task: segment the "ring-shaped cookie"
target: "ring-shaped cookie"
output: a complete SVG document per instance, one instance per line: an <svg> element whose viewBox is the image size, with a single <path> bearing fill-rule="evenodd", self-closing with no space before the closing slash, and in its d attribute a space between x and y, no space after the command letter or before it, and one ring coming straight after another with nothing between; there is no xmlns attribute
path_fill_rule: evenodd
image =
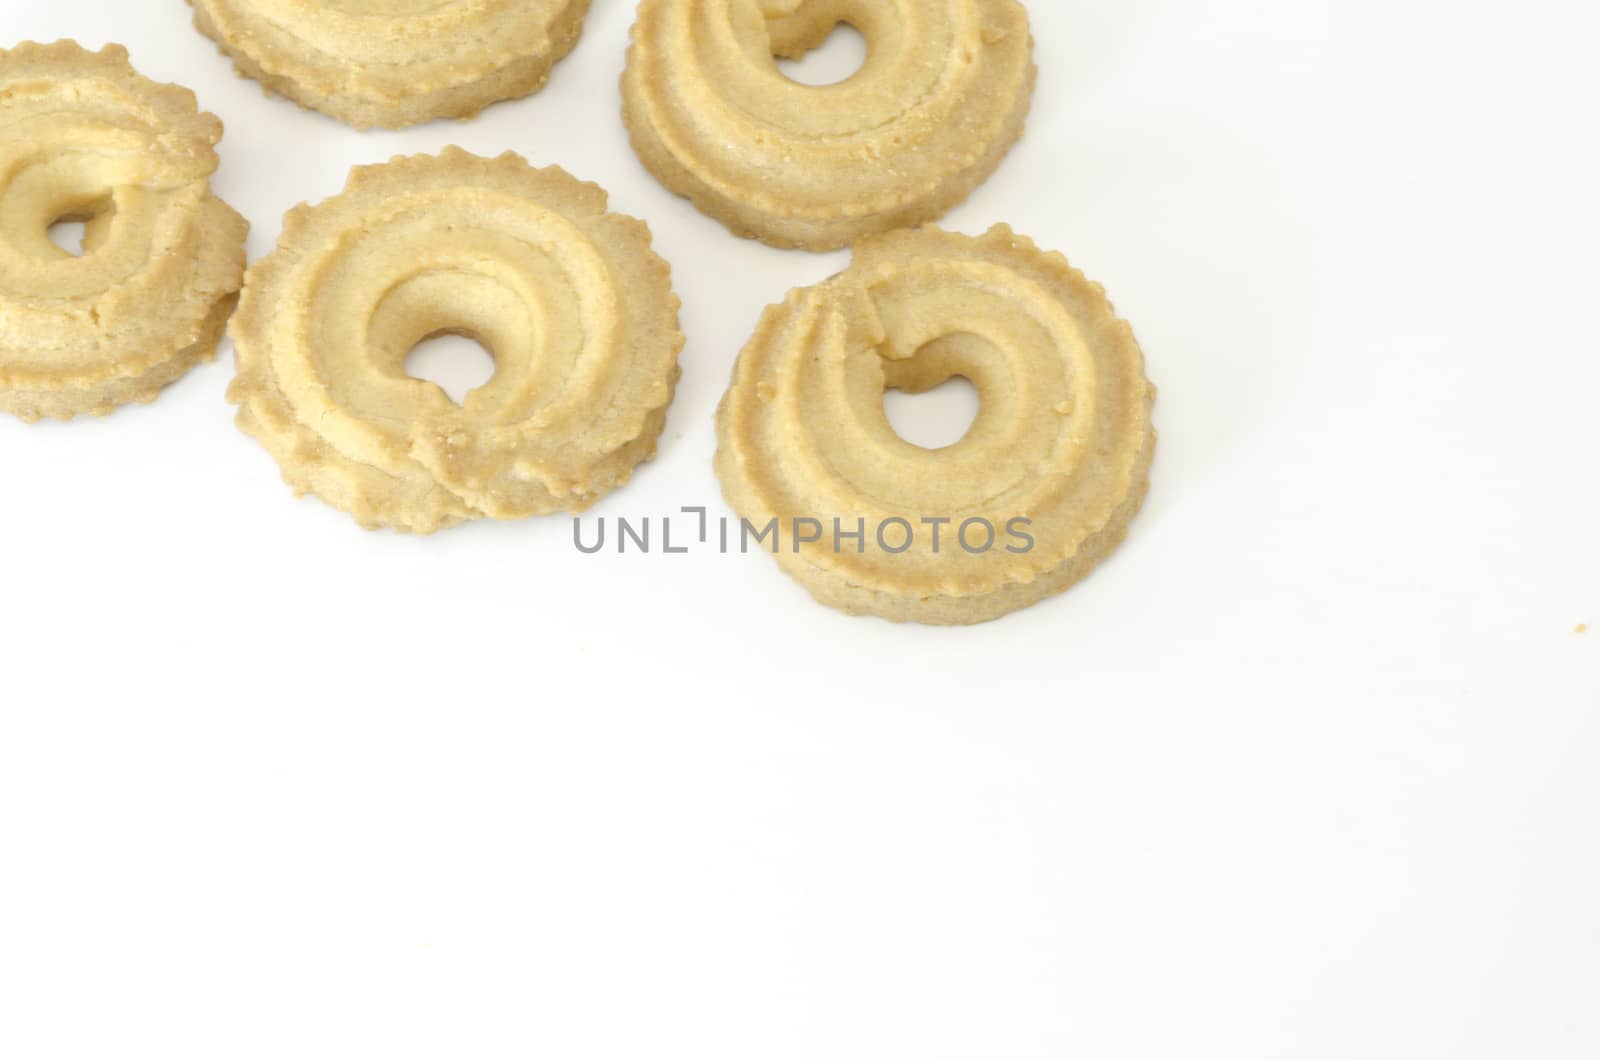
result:
<svg viewBox="0 0 1600 1060"><path fill-rule="evenodd" d="M192 92L138 76L119 45L94 53L65 41L47 45L26 43L0 53L0 409L28 420L105 414L124 404L147 401L214 353L243 272L247 224L209 188L223 126L214 116L199 112ZM57 247L48 236L53 223L85 221L84 253L79 257Z"/></svg>
<svg viewBox="0 0 1600 1060"><path fill-rule="evenodd" d="M494 102L531 95L543 88L555 64L572 51L581 35L590 0L191 0L196 28L217 42L242 74L258 81L267 89L358 128L399 128L442 117L469 118Z"/></svg>
<svg viewBox="0 0 1600 1060"><path fill-rule="evenodd" d="M623 85L625 120L640 158L662 183L737 234L780 246L831 251L873 234L935 220L965 198L992 173L1023 131L1036 75L1027 13L1018 0L644 0L639 9ZM818 87L797 83L781 73L775 57L797 58L820 44L841 21L857 28L868 41L868 58L859 72L839 84Z"/></svg>
<svg viewBox="0 0 1600 1060"><path fill-rule="evenodd" d="M1066 263L1001 226L976 239L928 228L891 234L861 243L847 272L769 308L741 356L719 414L718 470L727 500L742 518L744 542L774 549L782 566L824 603L847 612L932 624L976 624L1028 606L1080 580L1122 540L1147 491L1155 438L1150 415L1154 394L1131 328L1116 317L1102 290ZM983 399L980 414L963 440L942 450L923 449L898 437L884 413L885 388L924 392L958 375L973 381Z"/></svg>
<svg viewBox="0 0 1600 1060"><path fill-rule="evenodd" d="M668 265L652 251L648 226L607 209L607 193L554 167L537 170L512 153L490 161L451 147L439 156L415 156L355 170L340 196L289 212L277 250L251 267L230 332L238 353L238 375L230 391L241 428L268 448L296 493L314 493L369 526L426 533L474 518L511 519L588 507L653 455L675 387L682 344ZM496 375L457 405L435 384L407 376L404 361L416 344L445 332L475 337L495 356Z"/></svg>

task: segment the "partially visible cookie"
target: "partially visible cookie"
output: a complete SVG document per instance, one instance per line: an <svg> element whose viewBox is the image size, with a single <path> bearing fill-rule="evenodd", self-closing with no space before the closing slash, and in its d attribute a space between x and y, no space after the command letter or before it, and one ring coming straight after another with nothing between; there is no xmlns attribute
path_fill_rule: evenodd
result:
<svg viewBox="0 0 1600 1060"><path fill-rule="evenodd" d="M214 116L199 112L191 91L146 80L134 71L120 45L94 53L65 41L46 45L27 43L0 52L0 409L28 420L105 414L124 404L148 401L198 363L212 358L244 270L246 225L209 187L223 126ZM84 254L76 257L53 244L48 233L55 222L85 221Z"/></svg>
<svg viewBox="0 0 1600 1060"><path fill-rule="evenodd" d="M1036 74L1027 12L1017 0L944 0L912 3L893 0L642 0L623 81L624 117L639 158L661 182L736 233L777 246L832 251L867 236L938 219L988 178L1023 132ZM854 26L866 38L870 52L862 70L840 84L816 87L795 82L780 72L776 58L798 58L821 43L840 22Z"/></svg>
<svg viewBox="0 0 1600 1060"><path fill-rule="evenodd" d="M818 286L797 291L768 311L741 355L719 413L718 471L727 500L786 570L823 603L847 612L932 624L976 624L1031 605L1076 583L1120 543L1146 495L1155 442L1150 413L1154 397L1132 329L1115 315L1102 288L1002 225L975 239L927 227L862 242L848 271ZM885 389L924 392L958 375L975 383L983 408L965 438L946 449L926 450L899 438L885 416Z"/></svg>
<svg viewBox="0 0 1600 1060"><path fill-rule="evenodd" d="M491 103L530 95L544 87L554 65L573 50L581 34L590 0L318 0L191 0L196 28L219 43L241 74L259 81L266 89L358 128L399 128L439 118L471 118Z"/></svg>
<svg viewBox="0 0 1600 1060"><path fill-rule="evenodd" d="M668 265L652 251L649 228L638 220L607 211L607 193L554 167L537 170L513 153L488 161L452 147L439 156L415 156L354 170L342 195L289 212L278 249L251 267L232 327L239 372L230 392L241 429L257 438L278 461L288 484L350 513L363 525L426 533L476 518L512 519L587 507L628 479L637 464L653 456L678 376L678 355L684 344ZM404 361L418 342L448 332L480 340L496 359L496 375L457 406L437 385L407 376Z"/></svg>

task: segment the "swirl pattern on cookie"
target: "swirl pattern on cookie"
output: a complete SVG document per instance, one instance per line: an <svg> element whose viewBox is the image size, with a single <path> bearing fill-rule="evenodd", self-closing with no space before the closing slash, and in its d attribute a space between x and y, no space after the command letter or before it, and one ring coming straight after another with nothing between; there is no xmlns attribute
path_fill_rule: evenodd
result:
<svg viewBox="0 0 1600 1060"><path fill-rule="evenodd" d="M850 269L769 309L740 358L720 410L717 466L726 497L764 549L770 544L784 568L824 603L851 613L933 624L971 624L1027 607L1079 580L1119 543L1146 495L1155 439L1150 413L1155 394L1130 327L1115 315L1102 290L1068 265L1002 226L977 239L928 228L895 233L859 244ZM976 384L982 409L965 437L947 449L922 449L897 435L884 412L885 390L924 392L959 375Z"/></svg>
<svg viewBox="0 0 1600 1060"><path fill-rule="evenodd" d="M219 44L241 73L262 83L267 89L358 128L399 128L443 117L469 118L494 102L532 95L544 86L555 64L572 51L580 37L590 0L191 0L197 28Z"/></svg>
<svg viewBox="0 0 1600 1060"><path fill-rule="evenodd" d="M28 43L0 52L0 409L28 420L105 414L124 404L149 401L198 363L212 359L244 270L246 225L209 187L223 126L214 116L199 112L192 92L176 86L156 84L136 74L119 45L93 53L67 41L47 45ZM76 220L85 224L83 254L76 257L50 241L53 224Z"/></svg>
<svg viewBox="0 0 1600 1060"><path fill-rule="evenodd" d="M1018 0L644 0L639 9L623 84L625 120L640 159L664 184L736 233L782 247L835 250L868 235L935 220L966 197L993 172L1023 131L1035 79L1028 15ZM860 72L838 84L819 87L796 83L781 72L774 57L797 58L821 44L841 21L865 36L869 54Z"/></svg>
<svg viewBox="0 0 1600 1060"><path fill-rule="evenodd" d="M230 391L242 430L263 442L297 493L314 493L366 525L425 533L479 517L510 519L587 507L629 478L636 465L652 456L675 388L682 339L668 265L653 252L646 224L607 210L607 193L554 167L536 170L514 153L489 161L451 147L440 156L417 156L354 170L342 195L289 212L278 250L250 268L231 333L238 351L238 375ZM404 360L417 343L445 333L468 335L484 344L496 360L496 375L457 405L437 385L407 376Z"/></svg>

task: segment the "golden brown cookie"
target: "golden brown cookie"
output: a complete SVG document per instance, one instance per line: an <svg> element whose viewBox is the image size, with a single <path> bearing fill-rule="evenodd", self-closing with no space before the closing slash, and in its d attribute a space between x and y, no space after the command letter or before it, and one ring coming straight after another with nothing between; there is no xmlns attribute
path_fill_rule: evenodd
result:
<svg viewBox="0 0 1600 1060"><path fill-rule="evenodd" d="M243 75L261 82L267 89L358 128L399 128L442 117L470 118L494 102L531 95L544 87L554 65L573 50L581 33L590 0L191 0L197 28L217 42Z"/></svg>
<svg viewBox="0 0 1600 1060"><path fill-rule="evenodd" d="M727 499L746 524L743 540L776 551L779 562L821 602L851 613L933 624L971 624L1029 606L1076 583L1121 542L1146 493L1155 440L1150 413L1154 396L1133 331L1115 315L1101 287L1003 225L976 239L929 228L890 234L860 244L850 269L820 286L799 290L768 310L741 356L719 414L717 467ZM924 392L958 375L973 381L983 399L980 414L963 440L945 449L925 450L898 437L884 414L885 389Z"/></svg>
<svg viewBox="0 0 1600 1060"><path fill-rule="evenodd" d="M209 188L223 126L213 115L200 113L191 91L146 80L134 71L123 48L112 45L95 54L67 41L46 45L27 43L0 52L0 409L28 420L105 414L124 404L148 401L198 363L212 358L243 274L247 224ZM74 220L85 221L84 253L78 257L60 249L48 238L52 224Z"/></svg>
<svg viewBox="0 0 1600 1060"><path fill-rule="evenodd" d="M607 210L607 193L556 168L535 169L514 153L488 161L452 147L439 156L417 156L354 170L342 195L289 212L277 251L251 266L231 330L238 353L238 376L230 391L242 430L263 442L297 493L314 493L367 525L426 533L476 517L511 519L588 507L653 455L677 378L681 336L668 265L653 252L647 225ZM408 377L403 362L417 343L443 333L470 335L494 354L497 374L457 406L436 384Z"/></svg>
<svg viewBox="0 0 1600 1060"><path fill-rule="evenodd" d="M738 234L777 246L835 250L865 236L935 220L964 199L991 174L1022 133L1036 78L1027 12L1014 0L642 0L623 81L624 117L638 155L662 183ZM863 33L870 49L864 68L841 84L820 87L798 84L781 73L774 57L797 58L820 44L841 21Z"/></svg>

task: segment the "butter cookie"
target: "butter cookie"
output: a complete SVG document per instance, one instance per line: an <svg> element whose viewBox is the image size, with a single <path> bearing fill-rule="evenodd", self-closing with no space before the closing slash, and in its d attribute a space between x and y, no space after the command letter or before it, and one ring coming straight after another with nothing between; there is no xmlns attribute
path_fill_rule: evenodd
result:
<svg viewBox="0 0 1600 1060"><path fill-rule="evenodd" d="M642 0L623 81L624 117L638 156L663 184L736 233L780 247L833 250L870 235L935 220L970 195L993 172L1023 131L1036 74L1027 12L1017 0ZM797 83L780 72L776 58L798 58L822 43L839 23L849 23L867 39L868 58L857 74L835 85L818 87Z"/></svg>
<svg viewBox="0 0 1600 1060"><path fill-rule="evenodd" d="M400 128L443 117L470 118L492 103L534 94L544 86L555 64L572 51L581 35L590 0L195 0L191 0L196 28L217 42L243 75L256 80L269 90L358 128Z"/></svg>
<svg viewBox="0 0 1600 1060"><path fill-rule="evenodd" d="M719 414L717 468L727 500L741 517L744 540L773 550L782 566L823 603L847 612L931 624L968 624L991 620L1039 601L1076 583L1120 543L1146 494L1155 441L1151 418L1154 393L1130 326L1116 317L1101 287L1003 225L976 239L925 227L863 241L849 270L768 309L738 362ZM883 409L886 388L922 393L958 375L972 381L981 396L982 410L964 438L946 449L922 449L897 436Z"/></svg>
<svg viewBox="0 0 1600 1060"><path fill-rule="evenodd" d="M244 270L247 223L210 190L223 125L214 116L199 112L192 92L137 75L120 45L92 53L70 41L0 49L0 410L31 420L105 414L124 404L149 401L198 363L212 359ZM55 223L83 221L85 233L81 257L60 248L49 237Z"/></svg>
<svg viewBox="0 0 1600 1060"><path fill-rule="evenodd" d="M297 493L313 493L367 525L424 533L476 518L512 519L590 506L653 455L677 381L682 338L668 265L654 253L646 224L607 210L607 193L554 167L537 169L513 153L489 161L451 147L439 156L416 156L356 169L340 196L289 212L277 250L251 267L230 332L238 352L238 374L228 396L240 408L237 423L270 451ZM479 340L496 360L495 376L456 405L439 386L406 375L406 356L420 342L447 332Z"/></svg>

